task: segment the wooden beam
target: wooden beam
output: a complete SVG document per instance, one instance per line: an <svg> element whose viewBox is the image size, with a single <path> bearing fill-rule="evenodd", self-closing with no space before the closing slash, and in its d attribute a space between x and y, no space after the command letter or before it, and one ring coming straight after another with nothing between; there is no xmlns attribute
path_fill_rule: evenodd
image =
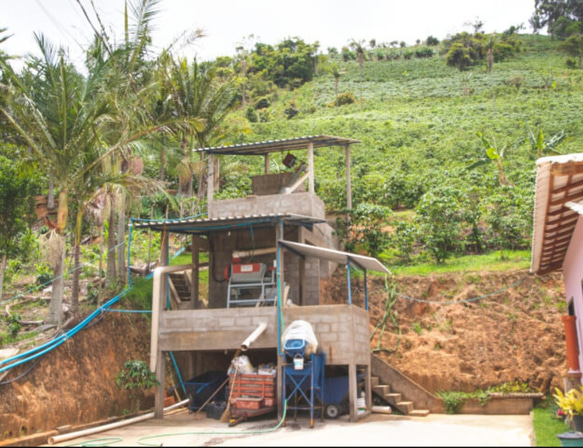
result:
<svg viewBox="0 0 583 448"><path fill-rule="evenodd" d="M312 142L311 141L308 145L308 165L309 187L309 193L315 193L315 189L314 168L314 146Z"/></svg>
<svg viewBox="0 0 583 448"><path fill-rule="evenodd" d="M570 175L583 174L583 162L573 162L566 163L560 164L553 164L550 171L553 176L563 176Z"/></svg>
<svg viewBox="0 0 583 448"><path fill-rule="evenodd" d="M555 225L560 223L560 226L564 226L573 225L575 224L571 221L577 221L578 217L578 213L573 213L573 214L565 217L561 217L548 220L546 224L547 224L547 228Z"/></svg>
<svg viewBox="0 0 583 448"><path fill-rule="evenodd" d="M264 174L266 175L270 174L270 159L269 154L265 154L264 159Z"/></svg>
<svg viewBox="0 0 583 448"><path fill-rule="evenodd" d="M583 187L583 179L579 181L572 183L570 183L562 187L558 188L551 193L555 194L559 194L562 193L581 187Z"/></svg>
<svg viewBox="0 0 583 448"><path fill-rule="evenodd" d="M546 266L538 271L537 274L542 275L544 275L561 269L562 267L562 262L557 262Z"/></svg>
<svg viewBox="0 0 583 448"><path fill-rule="evenodd" d="M583 197L583 191L578 191L576 194L568 195L564 197L550 202L550 207L558 206L559 205L563 205L568 202L572 201L573 202L579 202ZM567 210L571 211L571 208Z"/></svg>

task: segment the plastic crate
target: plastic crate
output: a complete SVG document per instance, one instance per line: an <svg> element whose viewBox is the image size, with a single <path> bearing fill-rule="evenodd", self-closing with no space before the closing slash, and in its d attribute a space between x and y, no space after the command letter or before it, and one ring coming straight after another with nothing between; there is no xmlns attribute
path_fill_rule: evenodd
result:
<svg viewBox="0 0 583 448"><path fill-rule="evenodd" d="M225 411L227 406L227 402L211 402L205 407L206 413L207 418L211 418L219 420L222 416L222 415Z"/></svg>
<svg viewBox="0 0 583 448"><path fill-rule="evenodd" d="M276 379L275 375L254 374L239 374L235 375L231 374L229 384L231 403L232 407L244 409L259 409L263 407L271 407L276 406L277 402L276 387Z"/></svg>

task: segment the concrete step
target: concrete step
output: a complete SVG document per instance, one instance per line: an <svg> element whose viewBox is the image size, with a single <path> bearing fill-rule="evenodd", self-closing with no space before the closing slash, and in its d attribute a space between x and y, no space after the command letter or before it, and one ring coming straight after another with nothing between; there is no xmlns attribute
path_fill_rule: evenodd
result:
<svg viewBox="0 0 583 448"><path fill-rule="evenodd" d="M400 401L395 404L395 405L400 411L407 415L414 411L414 406L413 402L409 401Z"/></svg>
<svg viewBox="0 0 583 448"><path fill-rule="evenodd" d="M402 401L402 394L398 393L388 393L384 395L385 400L389 402L389 403L393 405L397 405L397 403Z"/></svg>
<svg viewBox="0 0 583 448"><path fill-rule="evenodd" d="M424 417L428 416L430 413L430 411L428 410L422 410L416 409L406 414L410 416Z"/></svg>
<svg viewBox="0 0 583 448"><path fill-rule="evenodd" d="M379 377L373 376L371 376L371 385L372 387L376 386L380 384L380 380Z"/></svg>
<svg viewBox="0 0 583 448"><path fill-rule="evenodd" d="M384 398L386 395L390 393L390 386L386 385L376 385L372 387L373 392L374 392Z"/></svg>

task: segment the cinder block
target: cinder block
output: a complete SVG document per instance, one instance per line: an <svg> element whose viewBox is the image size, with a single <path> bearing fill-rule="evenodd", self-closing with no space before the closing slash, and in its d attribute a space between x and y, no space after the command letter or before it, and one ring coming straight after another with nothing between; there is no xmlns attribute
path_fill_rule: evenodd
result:
<svg viewBox="0 0 583 448"><path fill-rule="evenodd" d="M336 333L325 333L320 335L321 339L319 341L323 342L321 343L332 342L336 342L338 339L338 334Z"/></svg>
<svg viewBox="0 0 583 448"><path fill-rule="evenodd" d="M218 326L221 328L225 328L234 327L235 323L235 318L229 317L222 317L224 318L220 318L218 322Z"/></svg>

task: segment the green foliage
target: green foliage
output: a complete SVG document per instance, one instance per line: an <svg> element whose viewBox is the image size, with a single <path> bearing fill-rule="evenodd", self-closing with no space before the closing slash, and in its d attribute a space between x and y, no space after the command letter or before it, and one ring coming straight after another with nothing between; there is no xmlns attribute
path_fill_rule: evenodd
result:
<svg viewBox="0 0 583 448"><path fill-rule="evenodd" d="M272 82L279 87L296 88L313 79L315 71L316 61L316 52L318 48L318 44L307 44L301 39L296 37L285 39L275 46L269 45L262 43L257 43L249 58L249 64L247 70L250 75L259 74L267 80Z"/></svg>
<svg viewBox="0 0 583 448"><path fill-rule="evenodd" d="M385 207L369 203L359 203L354 210L349 211L347 218L337 218L336 225L336 234L343 243L346 251L353 251L359 248L363 250L373 257L377 256L387 247L389 240L389 236L383 228L387 217L391 213L389 209Z"/></svg>
<svg viewBox="0 0 583 448"><path fill-rule="evenodd" d="M421 335L422 331L422 328L420 323L418 322L414 322L413 321L412 326L413 331L419 335Z"/></svg>
<svg viewBox="0 0 583 448"><path fill-rule="evenodd" d="M579 34L572 35L558 45L557 50L563 52L569 56L576 57L578 61L577 67L582 69L583 63L583 33L577 33Z"/></svg>
<svg viewBox="0 0 583 448"><path fill-rule="evenodd" d="M542 401L537 403L533 410L533 426L536 446L541 447L546 447L561 446L560 441L556 435L569 431L569 427L563 418L557 416L558 407L554 402L550 395Z"/></svg>
<svg viewBox="0 0 583 448"><path fill-rule="evenodd" d="M351 92L344 92L339 94L338 95L334 102L330 103L329 106L332 107L336 106L338 107L352 104L356 102L356 98L354 94Z"/></svg>
<svg viewBox="0 0 583 448"><path fill-rule="evenodd" d="M496 63L509 59L519 53L521 49L519 39L512 33L505 33L500 36L492 35L487 35L481 32L476 32L472 34L466 32L462 32L455 35L443 42L446 53L445 59L448 66L456 67L460 72L485 60L490 51Z"/></svg>
<svg viewBox="0 0 583 448"><path fill-rule="evenodd" d="M17 313L12 313L9 315L5 316L5 319L7 323L9 333L12 338L16 338L18 334L22 327L21 323L20 322L22 319L21 315Z"/></svg>
<svg viewBox="0 0 583 448"><path fill-rule="evenodd" d="M438 264L444 262L447 257L456 251L463 251L463 240L460 236L462 220L462 199L460 191L450 186L441 186L433 189L423 195L416 208L416 219L422 243Z"/></svg>
<svg viewBox="0 0 583 448"><path fill-rule="evenodd" d="M142 277L138 277L132 281L132 288L124 297L124 301L129 309L138 310L151 310L153 280Z"/></svg>
<svg viewBox="0 0 583 448"><path fill-rule="evenodd" d="M507 382L500 385L489 387L487 391L490 393L534 393L539 392L531 388L527 382L519 382L517 379L513 382Z"/></svg>
<svg viewBox="0 0 583 448"><path fill-rule="evenodd" d="M390 246L395 247L398 252L398 256L403 262L407 263L411 261L411 257L415 248L415 244L417 240L417 229L414 223L401 219L396 219L392 221L393 229L392 233L390 234L389 241Z"/></svg>
<svg viewBox="0 0 583 448"><path fill-rule="evenodd" d="M132 391L135 390L147 390L155 386L160 384L156 378L153 372L151 372L145 362L138 360L127 360L124 364L122 369L118 373L115 380L116 386L120 389Z"/></svg>
<svg viewBox="0 0 583 448"><path fill-rule="evenodd" d="M481 390L477 390L473 392L449 391L442 391L444 390L436 392L436 395L443 400L447 414L457 414L465 402L470 399L474 399L478 401L481 406L485 406L490 398L488 392Z"/></svg>
<svg viewBox="0 0 583 448"><path fill-rule="evenodd" d="M287 119L291 119L297 116L300 112L295 101L291 100L288 104L288 105L284 112Z"/></svg>
<svg viewBox="0 0 583 448"><path fill-rule="evenodd" d="M526 190L516 187L509 187L507 186L492 194L489 199L489 203L485 216L485 221L489 226L488 234L493 247L502 250L511 250L524 249L528 248L530 241L529 237L531 233L532 225L531 211L533 198L532 191Z"/></svg>
<svg viewBox="0 0 583 448"><path fill-rule="evenodd" d="M28 223L33 212L33 196L37 188L37 177L31 172L23 171L24 167L1 154L10 152L9 148L2 147L0 152L0 253L10 257L22 252L21 240L26 236Z"/></svg>
<svg viewBox="0 0 583 448"><path fill-rule="evenodd" d="M556 387L553 396L555 402L564 413L565 413L570 420L576 415L583 415L583 386L571 389L565 392Z"/></svg>
<svg viewBox="0 0 583 448"><path fill-rule="evenodd" d="M36 275L35 279L38 286L45 286L49 283L52 278L52 272L50 266L46 263L40 263L36 265Z"/></svg>

